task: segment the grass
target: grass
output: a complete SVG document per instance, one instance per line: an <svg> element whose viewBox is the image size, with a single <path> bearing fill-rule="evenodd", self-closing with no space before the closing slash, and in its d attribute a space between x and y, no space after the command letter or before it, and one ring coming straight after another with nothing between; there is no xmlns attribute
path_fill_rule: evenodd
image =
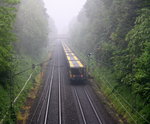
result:
<svg viewBox="0 0 150 124"><path fill-rule="evenodd" d="M99 90L105 95L108 100L109 98L110 103L109 105L114 108L122 120L130 124L149 124L150 114L150 104L146 106L145 105L143 100L137 95L135 95L130 87L123 85L119 85L120 83L116 80L116 76L115 75L110 68L107 67L97 63L96 62L93 58L92 56L89 58L83 55L82 52L78 52L75 48L75 51L77 54L87 66L88 69L87 69L94 78L95 82L96 82L100 89Z"/></svg>
<svg viewBox="0 0 150 124"><path fill-rule="evenodd" d="M17 117L17 122L19 123L26 124L29 114L30 110L35 98L36 98L37 93L40 87L40 85L42 81L42 76L40 72L35 78L35 82L34 85L30 90L28 94L28 96L24 105L22 106L20 111L18 112Z"/></svg>
<svg viewBox="0 0 150 124"><path fill-rule="evenodd" d="M115 80L115 76L107 67L99 66L101 67L96 67L95 65L94 71L91 71L91 73L95 79L97 83L101 88L100 90L104 93L107 98L111 100L111 103L115 109L123 119L124 120L128 122L130 124L147 124L147 123L143 118L147 119L146 118L148 117L141 117L145 114L140 110L143 110L145 108L150 108L147 106L145 106L143 100L137 95L136 95L133 93L131 88L124 85L119 85L119 81L118 83L116 79ZM148 112L146 110L146 115L144 116L148 116ZM93 68L92 66L91 68Z"/></svg>
<svg viewBox="0 0 150 124"><path fill-rule="evenodd" d="M5 123L7 124L12 123L10 124L16 123L16 120L14 120L14 123L10 118L10 111L9 109L11 104L10 99L10 85L9 85L6 87L5 88L0 85L0 118L0 122L2 118L3 119L5 115L7 115L6 116L3 123L5 124ZM11 110L12 111L14 112L13 117L15 119L17 114L22 106L23 106L27 96L28 96L28 93L30 90L34 85L35 79L34 79L38 72L39 72L40 68L38 67L34 72L32 77L31 79L26 86L24 90L21 94ZM32 71L32 68L30 69L29 70L19 74L20 75L17 75L13 76L13 80L11 81L12 85L11 90L12 88L12 91L11 96L13 101L15 97L16 97L24 85L26 81L29 77L33 70ZM20 58L18 62L17 60L16 66L14 70L14 73L17 73L27 69L28 68L32 67L33 62L34 63L36 63L38 62L26 56L22 56L21 59Z"/></svg>

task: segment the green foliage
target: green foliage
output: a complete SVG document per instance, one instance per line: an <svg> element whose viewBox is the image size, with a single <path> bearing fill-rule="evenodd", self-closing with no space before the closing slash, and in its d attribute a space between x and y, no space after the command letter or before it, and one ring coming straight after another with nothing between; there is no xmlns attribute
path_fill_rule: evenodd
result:
<svg viewBox="0 0 150 124"><path fill-rule="evenodd" d="M137 103L141 103L134 106L137 108L137 111L144 115L147 120L149 119L149 112L144 108L149 108L150 98L150 45L149 47L150 41L150 10L149 6L150 4L149 0L125 0L121 1L117 0L88 0L79 15L78 18L71 27L70 32L70 36L71 38L70 43L75 47L79 49L85 56L91 53L96 60L98 64L111 70L119 87L115 89L126 87L127 91L131 93L135 96L138 96L138 99L135 99ZM138 120L138 118L136 118L140 124L145 124L146 122L142 120ZM124 92L125 96L128 93ZM130 99L128 95L127 100ZM99 75L96 72L95 75Z"/></svg>
<svg viewBox="0 0 150 124"><path fill-rule="evenodd" d="M98 59L97 60L104 62L102 63L106 63L110 65L111 66L113 64L111 59L113 58L111 58L113 55L114 50L115 52L116 46L115 45L111 43L104 42L102 43L97 47L96 51L102 54L97 54L94 56Z"/></svg>
<svg viewBox="0 0 150 124"><path fill-rule="evenodd" d="M48 23L48 16L43 6L44 6L42 1L40 0L32 0L26 1L28 0L22 0L22 1L18 9L18 10L15 27L16 27L15 30L18 37L18 41L15 45L15 49L16 49L18 53L22 54L22 53L27 55L39 57L43 49L46 48L48 41L48 34L49 30Z"/></svg>
<svg viewBox="0 0 150 124"><path fill-rule="evenodd" d="M8 106L10 101L9 96L9 92L7 92L0 84L0 101L1 99L0 106L0 118L2 119L4 115L5 113L6 115L6 110L8 110Z"/></svg>
<svg viewBox="0 0 150 124"><path fill-rule="evenodd" d="M8 73L11 69L12 65L12 59L11 61L12 55L12 45L11 45L14 40L15 42L15 36L12 32L13 25L15 18L15 10L17 10L13 7L9 7L9 5L11 5L13 1L13 0L9 2L7 0L6 2L10 3L6 6L0 6L0 84L2 84L4 86L6 82L5 80L8 78ZM5 4L5 2L1 2L0 4Z"/></svg>
<svg viewBox="0 0 150 124"><path fill-rule="evenodd" d="M150 10L148 9L143 9L139 12L142 14L138 17L137 18L135 24L136 24L132 30L127 34L126 40L130 41L129 44L129 49L130 53L136 54L136 56L139 56L141 53L144 47L145 46L143 46L145 42L149 42L150 34L149 36L150 30L149 26L150 24L150 18L149 14Z"/></svg>
<svg viewBox="0 0 150 124"><path fill-rule="evenodd" d="M21 1L20 5L16 6L20 1L20 0L0 0L0 122L6 114L5 122L3 122L14 124L13 120L10 120L10 104L18 94L31 73L33 69L30 69L27 71L18 75L15 75L15 74L32 67L32 64L36 64L42 62L43 60L40 61L43 49L47 46L48 33L49 29L48 24L48 19L50 20L51 30L55 28L53 24L51 19L49 19L44 8L44 6L41 0L21 0ZM32 87L34 83L34 78L36 74L40 72L38 67L35 74L34 72L33 77L29 82L12 109L14 113L13 118L14 120L15 118L16 111L17 113L22 105L23 105L25 101L29 91ZM15 42L13 41L18 41L19 42ZM11 88L11 92L10 94L10 90Z"/></svg>
<svg viewBox="0 0 150 124"><path fill-rule="evenodd" d="M134 79L133 86L133 88L135 88L134 92L139 93L146 101L146 103L149 103L150 93L150 84L149 86L150 78L150 41L150 27L149 29L150 23L150 17L149 12L150 14L150 9L145 8L140 11L140 13L141 13L139 17L137 17L135 24L136 24L133 29L129 32L126 38L129 42L129 46L128 48L130 59L132 56L132 62L134 63L133 68L133 74L132 78Z"/></svg>
<svg viewBox="0 0 150 124"><path fill-rule="evenodd" d="M16 4L20 2L20 0L2 0L10 4Z"/></svg>

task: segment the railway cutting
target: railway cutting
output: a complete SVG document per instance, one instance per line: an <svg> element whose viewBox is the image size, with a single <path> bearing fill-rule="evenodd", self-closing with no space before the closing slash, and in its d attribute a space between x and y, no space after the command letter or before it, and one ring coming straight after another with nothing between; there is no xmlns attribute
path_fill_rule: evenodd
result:
<svg viewBox="0 0 150 124"><path fill-rule="evenodd" d="M40 92L40 94L35 101L34 105L32 107L29 118L27 123L30 124L117 124L117 123L113 117L107 112L102 102L97 96L97 95L92 88L87 78L86 66L85 65L73 51L66 43L60 40L57 40L56 43L54 50L52 59L48 66L43 85L44 85Z"/></svg>

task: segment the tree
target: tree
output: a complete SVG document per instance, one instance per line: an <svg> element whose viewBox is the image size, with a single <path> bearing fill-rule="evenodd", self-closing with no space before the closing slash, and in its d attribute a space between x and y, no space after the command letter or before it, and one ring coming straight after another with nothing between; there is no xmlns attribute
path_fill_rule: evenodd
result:
<svg viewBox="0 0 150 124"><path fill-rule="evenodd" d="M1 84L5 85L9 75L9 71L11 70L12 64L12 60L11 60L13 53L12 55L13 49L12 44L16 39L14 33L12 33L13 25L15 18L15 14L16 10L14 6L13 5L19 2L17 1L19 0L9 0L5 1L1 1L0 4L1 5L3 6L0 6L0 84Z"/></svg>

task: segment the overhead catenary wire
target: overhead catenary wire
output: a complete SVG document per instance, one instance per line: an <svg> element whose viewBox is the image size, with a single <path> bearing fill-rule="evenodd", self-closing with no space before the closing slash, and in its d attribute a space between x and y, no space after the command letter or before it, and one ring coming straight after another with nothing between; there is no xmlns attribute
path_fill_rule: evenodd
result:
<svg viewBox="0 0 150 124"><path fill-rule="evenodd" d="M114 90L123 100L129 107L137 113L140 117L141 118L146 122L149 124L150 124L150 122L146 119L142 116L144 115L142 115L134 108L132 106L120 93L116 90ZM123 105L119 99L116 95L114 95L114 94L113 92L113 96L116 96L114 97L118 100L121 105L127 112L130 117L135 121L131 115L127 110L125 106L123 106ZM113 89L113 87L109 81L107 80L106 79L103 75L104 82L105 81L110 87L106 86L109 88L111 87Z"/></svg>
<svg viewBox="0 0 150 124"><path fill-rule="evenodd" d="M25 69L21 71L14 74L13 77L14 77L23 73L29 70L33 69L37 66L40 66L44 63L49 62L47 61L51 60L51 58L48 60L44 61L37 64L32 64L32 66Z"/></svg>
<svg viewBox="0 0 150 124"><path fill-rule="evenodd" d="M148 120L143 117L143 115L142 115L132 107L132 105L128 102L127 101L120 93L117 93L119 92L115 90L115 91L124 101L127 105L131 108L144 120L150 124L150 122ZM112 89L113 87L110 82L108 82L108 79L107 81L105 77L102 78L107 82ZM116 95L114 96L117 98L118 98ZM117 100L121 101L119 99ZM107 85L107 87L108 87L108 86ZM114 94L114 93L113 92L113 94ZM121 103L122 102L120 102L120 103Z"/></svg>
<svg viewBox="0 0 150 124"><path fill-rule="evenodd" d="M17 75L22 73L26 71L31 69L31 68L34 69L32 72L28 78L20 91L16 97L13 102L13 104L16 102L20 95L23 91L25 88L27 84L31 78L35 69L36 69L35 66L38 66L50 60L47 60L43 62L38 64L34 65L34 68L33 68L33 64L32 67L28 68L24 70L19 73L15 74Z"/></svg>
<svg viewBox="0 0 150 124"><path fill-rule="evenodd" d="M130 117L135 123L136 124L137 124L136 120L134 119L130 113L122 103L117 96L113 93L112 95L113 95L122 107L127 113ZM106 85L110 90L112 89L110 87ZM104 80L104 77L103 78ZM106 80L105 79L105 81L106 81Z"/></svg>
<svg viewBox="0 0 150 124"><path fill-rule="evenodd" d="M14 105L23 91L25 88L27 84L31 78L33 74L34 70L36 66L40 66L44 63L49 61L50 59L51 61L51 58L47 60L37 64L33 64L32 66L25 69L21 71L16 73L13 75L12 74L13 79L14 77L23 73L29 70L33 69L32 73L30 75L27 80L26 80L24 85L16 97L13 101L12 104ZM3 124L4 118L5 120L7 113L8 115L8 112L9 108L6 112L6 113L0 121L0 124ZM10 107L11 106L7 107L10 108ZM33 67L34 65L34 69Z"/></svg>
<svg viewBox="0 0 150 124"><path fill-rule="evenodd" d="M18 99L20 95L23 91L25 88L27 84L31 78L33 74L34 70L32 72L26 81L24 85L14 100L13 99L12 105L14 105ZM5 120L7 113L8 115L8 111L7 109L5 116L4 114L3 119L1 119L0 124L3 124L4 118ZM8 108L9 108L9 107L8 106Z"/></svg>
<svg viewBox="0 0 150 124"><path fill-rule="evenodd" d="M26 81L24 85L16 97L13 102L13 104L16 102L20 95L24 90L27 84L31 78L33 74L34 71L33 70L29 77Z"/></svg>
<svg viewBox="0 0 150 124"><path fill-rule="evenodd" d="M117 94L118 95L119 95L128 106L137 113L139 117L149 124L150 124L150 123L147 119L146 120L142 114L141 114L134 108L132 106L120 93L116 90L114 90ZM136 122L133 117L131 115L129 111L127 111L126 107L122 104L118 97L113 93L113 97L114 95L115 97L121 105L127 112L128 114L132 119L133 120L134 120L135 124ZM105 82L107 82L107 84L111 87L106 86L110 89L110 87L113 88L113 87L109 81L107 80L106 79L103 75L103 80L104 78ZM112 66L104 62L100 61L99 62L107 66ZM82 56L82 58L87 59L85 56ZM92 58L91 58L91 59L95 60ZM76 50L78 51L77 48ZM81 56L81 55L80 54L80 56Z"/></svg>
<svg viewBox="0 0 150 124"><path fill-rule="evenodd" d="M146 119L142 116L144 115L142 115L134 108L132 106L120 93L116 90L114 90L123 100L128 106L138 114L140 118L141 118L146 122L149 124L150 124L150 122ZM114 89L110 82L107 80L106 79L103 75L103 77L104 81L113 89ZM115 96L119 101L119 103L121 103L121 107L123 105L119 99L116 95ZM131 115L129 115L132 119L131 114L129 112L126 112ZM126 109L124 106L122 107ZM104 64L104 63L103 62L103 64ZM108 86L107 85L107 87L108 87ZM114 95L114 94L113 93L113 95Z"/></svg>
<svg viewBox="0 0 150 124"><path fill-rule="evenodd" d="M150 124L150 122L146 119L144 118L142 114L141 114L134 108L132 106L120 93L116 90L114 88L108 80L103 76L103 78L108 85L113 89L114 89L114 90L117 94L118 95L119 95L128 106L137 113L140 117L141 118L146 122L149 124ZM119 98L116 96L115 96L115 97ZM103 64L104 64L104 63L103 62ZM120 102L121 104L121 101Z"/></svg>

